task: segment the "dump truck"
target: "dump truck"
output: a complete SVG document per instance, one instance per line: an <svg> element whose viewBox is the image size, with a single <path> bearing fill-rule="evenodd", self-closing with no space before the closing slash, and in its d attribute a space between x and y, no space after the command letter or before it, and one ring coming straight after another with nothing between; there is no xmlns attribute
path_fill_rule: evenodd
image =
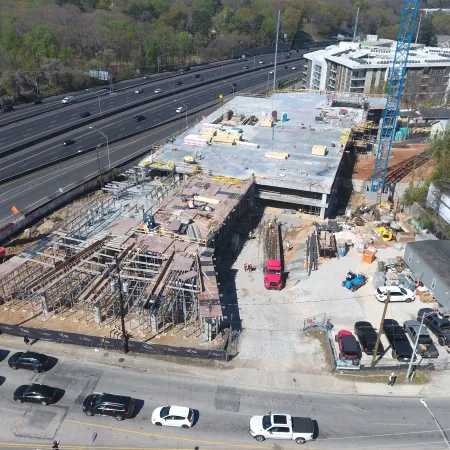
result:
<svg viewBox="0 0 450 450"><path fill-rule="evenodd" d="M278 290L282 290L282 273L281 250L281 234L280 225L274 220L273 220L265 224L264 233L264 285L266 289Z"/></svg>

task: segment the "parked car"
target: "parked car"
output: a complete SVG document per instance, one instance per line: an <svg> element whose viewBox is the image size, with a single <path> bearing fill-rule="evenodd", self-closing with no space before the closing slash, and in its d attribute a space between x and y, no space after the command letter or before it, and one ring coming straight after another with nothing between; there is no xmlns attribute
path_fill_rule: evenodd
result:
<svg viewBox="0 0 450 450"><path fill-rule="evenodd" d="M153 411L151 420L154 425L159 426L166 426L181 427L186 429L192 427L194 422L194 412L191 408L179 406L166 406L157 408Z"/></svg>
<svg viewBox="0 0 450 450"><path fill-rule="evenodd" d="M377 332L370 322L362 321L357 321L354 326L354 332L357 337L364 352L369 355L373 355L377 338ZM384 349L383 345L380 341L377 351L377 355L380 355L384 353Z"/></svg>
<svg viewBox="0 0 450 450"><path fill-rule="evenodd" d="M185 107L181 106L182 107L178 107L176 110L177 113L181 113L185 111Z"/></svg>
<svg viewBox="0 0 450 450"><path fill-rule="evenodd" d="M357 274L351 271L350 270L347 274L346 278L347 279L342 282L342 286L354 292L367 283L367 277L363 274Z"/></svg>
<svg viewBox="0 0 450 450"><path fill-rule="evenodd" d="M183 84L183 82L181 81L177 81L175 84L178 86Z"/></svg>
<svg viewBox="0 0 450 450"><path fill-rule="evenodd" d="M418 344L416 349L416 353L424 358L436 358L440 355L434 343L426 326L424 325L421 326L420 322L415 320L408 320L403 323L403 327L405 331L411 340L414 345L416 341L420 329L420 334L418 340Z"/></svg>
<svg viewBox="0 0 450 450"><path fill-rule="evenodd" d="M144 90L140 88L137 89L133 92L136 94L140 94L144 93Z"/></svg>
<svg viewBox="0 0 450 450"><path fill-rule="evenodd" d="M77 142L73 139L68 139L64 141L63 141L62 145L64 146L68 146L73 144Z"/></svg>
<svg viewBox="0 0 450 450"><path fill-rule="evenodd" d="M101 415L113 417L120 421L131 417L135 405L134 401L131 397L105 393L95 393L89 395L84 399L82 407L84 412L87 416Z"/></svg>
<svg viewBox="0 0 450 450"><path fill-rule="evenodd" d="M274 414L270 413L263 416L254 416L250 419L249 432L258 442L262 442L268 439L273 439L294 440L298 445L314 439L314 424L311 418L301 417L294 417L287 414Z"/></svg>
<svg viewBox="0 0 450 450"><path fill-rule="evenodd" d="M428 329L434 333L438 339L439 345L444 346L450 346L450 320L434 311L430 308L423 308L418 311L417 320L421 321L423 315L426 314L428 315L424 318L424 323Z"/></svg>
<svg viewBox="0 0 450 450"><path fill-rule="evenodd" d="M89 111L86 111L80 114L81 119L82 118L86 118L90 116L91 115Z"/></svg>
<svg viewBox="0 0 450 450"><path fill-rule="evenodd" d="M13 105L9 104L3 104L1 107L1 112L9 112L14 110L14 109Z"/></svg>
<svg viewBox="0 0 450 450"><path fill-rule="evenodd" d="M62 103L65 104L69 104L75 102L75 98L72 96L68 96L64 98L63 97Z"/></svg>
<svg viewBox="0 0 450 450"><path fill-rule="evenodd" d="M386 301L388 290L390 293L390 302L404 302L409 303L415 300L414 294L411 290L404 287L396 286L383 286L376 289L375 295L377 300L384 303Z"/></svg>
<svg viewBox="0 0 450 450"><path fill-rule="evenodd" d="M162 89L158 88L154 91L156 94L162 93L163 92Z"/></svg>
<svg viewBox="0 0 450 450"><path fill-rule="evenodd" d="M335 339L339 346L339 359L356 360L360 360L361 356L361 350L359 344L356 339L350 331L346 330L340 330L335 337Z"/></svg>
<svg viewBox="0 0 450 450"><path fill-rule="evenodd" d="M383 329L386 337L392 349L392 357L400 361L409 361L413 355L413 349L410 344L406 334L403 328L399 325L397 321L392 319L385 319L383 325Z"/></svg>
<svg viewBox="0 0 450 450"><path fill-rule="evenodd" d="M27 402L34 403L38 403L45 406L51 404L55 399L57 393L57 389L46 385L36 384L29 385L23 385L17 388L13 395L13 400L19 403Z"/></svg>
<svg viewBox="0 0 450 450"><path fill-rule="evenodd" d="M30 370L32 370L36 373L42 372L48 369L50 365L50 359L46 355L28 351L26 352L20 352L16 353L9 358L8 364L12 369L16 370L20 368Z"/></svg>
<svg viewBox="0 0 450 450"><path fill-rule="evenodd" d="M144 120L147 118L143 115L136 115L135 117L134 115L134 120L135 122L139 122Z"/></svg>

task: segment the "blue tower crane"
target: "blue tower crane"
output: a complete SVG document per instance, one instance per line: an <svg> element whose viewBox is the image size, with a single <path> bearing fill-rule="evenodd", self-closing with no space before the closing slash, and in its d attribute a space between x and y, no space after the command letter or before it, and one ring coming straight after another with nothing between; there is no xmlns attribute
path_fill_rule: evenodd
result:
<svg viewBox="0 0 450 450"><path fill-rule="evenodd" d="M384 188L390 152L396 129L398 115L404 83L407 63L412 38L419 0L405 0L403 7L394 60L389 80L388 92L386 106L384 112L375 166L372 178L371 191L378 192L380 198Z"/></svg>

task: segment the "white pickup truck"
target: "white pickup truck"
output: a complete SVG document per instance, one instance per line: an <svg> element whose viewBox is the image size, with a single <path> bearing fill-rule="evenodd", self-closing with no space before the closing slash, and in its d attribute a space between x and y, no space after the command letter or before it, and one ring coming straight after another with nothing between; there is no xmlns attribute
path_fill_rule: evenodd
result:
<svg viewBox="0 0 450 450"><path fill-rule="evenodd" d="M311 418L297 417L293 417L287 414L274 414L270 413L263 416L253 416L250 421L249 432L259 443L267 439L276 439L293 440L298 444L303 444L307 441L314 439L314 425Z"/></svg>

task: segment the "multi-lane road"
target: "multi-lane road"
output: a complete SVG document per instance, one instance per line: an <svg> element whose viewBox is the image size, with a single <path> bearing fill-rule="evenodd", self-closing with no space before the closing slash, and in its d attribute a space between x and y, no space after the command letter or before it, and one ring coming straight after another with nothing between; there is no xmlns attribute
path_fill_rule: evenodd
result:
<svg viewBox="0 0 450 450"><path fill-rule="evenodd" d="M0 180L13 177L17 178L0 186L0 227L12 220L11 206L15 206L21 211L34 208L45 202L49 196L59 193L59 189L68 190L81 180L97 171L96 152L84 155L85 150L103 144L100 150L101 166L105 168L112 167L167 136L175 134L181 126L185 126L185 115L174 112L178 106L187 105L187 113L217 103L219 94L233 95L228 91L232 88L231 83L235 83L238 92L259 92L267 90L268 84L272 85L272 77L269 73L270 67L264 69L230 78L227 82L221 81L205 86L200 86L166 99L156 100L141 107L120 114L94 124L95 129L89 129L87 124L78 130L2 158L3 163L0 169ZM129 140L110 146L109 159L106 145L106 139L98 130L105 134L109 140L144 130L149 127L154 127L150 134L140 134ZM283 69L283 64L279 70L277 79L281 80L290 78L299 74L299 63L293 71L293 65L288 65L288 69ZM50 162L54 163L50 169L46 169L25 177L18 177L21 172ZM65 163L58 164L58 160L72 154L75 158ZM134 122L133 117L137 114L142 114L147 118L141 122ZM62 141L69 138L76 142L68 147L61 146ZM174 118L180 119L164 126L165 122Z"/></svg>
<svg viewBox="0 0 450 450"><path fill-rule="evenodd" d="M317 441L306 444L308 448L327 449L385 449L390 448L407 449L433 449L446 448L441 434L431 415L417 398L396 398L302 393L294 391L250 389L212 380L205 374L197 374L195 370L185 366L185 375L163 374L156 369L144 372L68 358L61 360L47 373L37 374L22 370L14 371L6 365L10 354L3 352L0 370L3 377L0 389L0 448L46 448L53 439L59 440L61 448L71 449L77 446L89 446L93 433L97 433L94 448L101 449L173 448L184 449L236 448L275 449L299 448L295 443L288 441L277 441L258 443L251 438L248 431L249 420L252 415L279 412L309 417L317 421L319 430ZM138 409L136 417L120 423L113 418L100 416L88 417L83 413L81 406L84 397L93 392L106 392L130 396L137 400ZM189 430L153 426L149 419L154 408L166 405L188 406L196 410L196 424ZM13 403L12 393L20 384L39 383L61 388L63 396L55 405L45 406ZM450 427L447 400L429 399L426 403L445 431Z"/></svg>
<svg viewBox="0 0 450 450"><path fill-rule="evenodd" d="M212 80L222 77L231 77L235 74L242 73L262 67L268 68L273 61L274 55L263 57L250 65L249 61L219 66L198 71L191 71L184 75L174 74L158 81L148 80L149 82L136 88L131 87L111 94L107 91L98 91L98 98L89 97L87 93L82 93L78 96L74 95L75 103L67 104L61 109L62 103L58 101L52 105L44 104L34 106L35 110L43 109L42 114L20 120L18 114L26 114L26 112L16 112L17 121L3 126L0 121L0 156L18 148L22 148L39 139L44 139L48 136L63 132L69 127L81 126L85 123L90 122L94 119L99 120L106 114L126 108L156 102L160 99L167 101L166 97L168 93L177 93L193 86L198 86L207 89ZM290 69L299 59L290 61ZM90 117L81 117L85 113L89 113ZM160 89L162 93L155 93L155 89ZM4 113L1 118L6 117L8 113ZM259 64L260 60L264 64ZM198 74L198 78L193 77Z"/></svg>

